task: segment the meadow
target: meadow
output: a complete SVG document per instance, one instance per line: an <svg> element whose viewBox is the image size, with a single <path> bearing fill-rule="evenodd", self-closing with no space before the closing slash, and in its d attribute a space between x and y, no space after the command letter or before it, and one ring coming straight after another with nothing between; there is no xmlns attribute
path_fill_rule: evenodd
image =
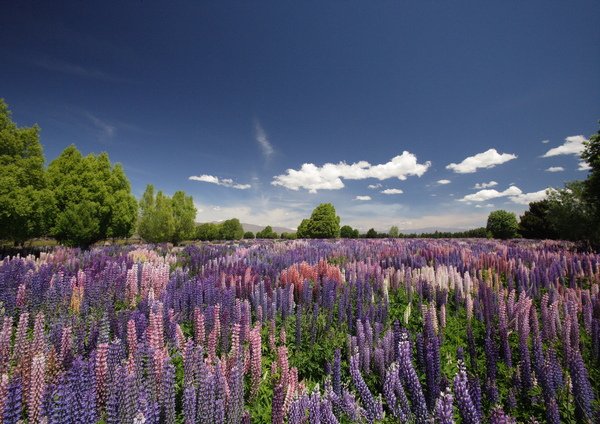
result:
<svg viewBox="0 0 600 424"><path fill-rule="evenodd" d="M165 246L115 246L83 250L58 247L39 256L5 258L0 265L0 423L169 423L406 423L596 423L600 382L600 254L574 251L572 244L552 242L473 240L378 239L325 241L307 240L200 244L176 248Z"/></svg>

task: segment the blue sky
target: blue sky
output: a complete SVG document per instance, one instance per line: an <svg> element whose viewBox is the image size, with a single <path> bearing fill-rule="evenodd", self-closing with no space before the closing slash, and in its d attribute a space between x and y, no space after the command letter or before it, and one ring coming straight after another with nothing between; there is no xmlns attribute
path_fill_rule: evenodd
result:
<svg viewBox="0 0 600 424"><path fill-rule="evenodd" d="M600 113L600 1L511 1L485 2L463 1L204 1L60 2L23 1L6 3L0 16L0 96L8 102L19 125L40 124L47 160L55 158L68 144L75 143L84 153L105 151L124 166L138 197L149 182L168 193L181 189L194 196L200 222L239 217L243 222L294 227L320 202L333 202L344 223L366 229L463 228L483 226L490 210L501 208L521 213L528 201L543 197L544 189L587 176L578 161L582 141L597 130Z"/></svg>

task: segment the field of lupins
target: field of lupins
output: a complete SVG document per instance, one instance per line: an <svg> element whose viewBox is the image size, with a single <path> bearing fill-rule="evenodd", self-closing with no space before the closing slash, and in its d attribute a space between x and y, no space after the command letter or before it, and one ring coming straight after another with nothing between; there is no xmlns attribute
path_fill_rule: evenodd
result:
<svg viewBox="0 0 600 424"><path fill-rule="evenodd" d="M245 245L205 245L177 248L133 246L85 251L59 249L36 258L5 258L0 267L0 423L275 423L496 423L596 423L600 383L600 254L573 253L564 244L527 242L392 240L328 241L255 242Z"/></svg>

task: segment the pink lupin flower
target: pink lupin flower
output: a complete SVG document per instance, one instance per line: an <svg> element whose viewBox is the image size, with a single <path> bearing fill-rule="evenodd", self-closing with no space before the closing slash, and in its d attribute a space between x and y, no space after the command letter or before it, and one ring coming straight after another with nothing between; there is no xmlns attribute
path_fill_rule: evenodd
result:
<svg viewBox="0 0 600 424"><path fill-rule="evenodd" d="M205 340L205 322L203 314L197 306L194 310L194 336L196 344L201 345L199 346L204 346Z"/></svg>
<svg viewBox="0 0 600 424"><path fill-rule="evenodd" d="M98 407L103 408L106 402L107 392L107 382L108 366L107 362L108 352L108 343L100 343L96 349L95 366L96 388Z"/></svg>
<svg viewBox="0 0 600 424"><path fill-rule="evenodd" d="M35 355L45 353L46 349L46 343L44 331L45 315L41 312L39 312L36 317L34 325L32 345L31 344L32 352Z"/></svg>
<svg viewBox="0 0 600 424"><path fill-rule="evenodd" d="M46 359L44 353L35 355L32 361L31 380L29 390L28 403L27 401L29 422L33 424L38 424L42 422L42 412L43 400L46 388L45 374L46 372Z"/></svg>
<svg viewBox="0 0 600 424"><path fill-rule="evenodd" d="M10 352L12 331L13 321L12 317L5 317L3 323L2 328L0 332L0 374L3 374L8 371L9 362L10 358Z"/></svg>
<svg viewBox="0 0 600 424"><path fill-rule="evenodd" d="M135 308L138 291L138 264L134 264L131 269L127 271L126 283L126 287L127 293L126 291L127 300L130 306Z"/></svg>
<svg viewBox="0 0 600 424"><path fill-rule="evenodd" d="M61 337L61 342L59 354L59 358L58 359L61 365L65 365L64 363L71 354L72 348L72 327L68 326L64 326L62 330Z"/></svg>
<svg viewBox="0 0 600 424"><path fill-rule="evenodd" d="M185 343L185 336L181 327L179 323L177 323L175 327L175 343L178 350L182 350Z"/></svg>
<svg viewBox="0 0 600 424"><path fill-rule="evenodd" d="M0 378L0 411L4 411L7 400L8 389L9 379L7 374L2 374ZM2 423L2 419L0 416L0 423Z"/></svg>
<svg viewBox="0 0 600 424"><path fill-rule="evenodd" d="M128 352L130 357L134 356L136 352L138 347L137 334L135 323L133 319L129 319L127 326L127 338Z"/></svg>
<svg viewBox="0 0 600 424"><path fill-rule="evenodd" d="M26 286L25 282L24 282L19 285L17 292L16 299L16 304L17 308L23 309L26 305L27 300L26 297Z"/></svg>
<svg viewBox="0 0 600 424"><path fill-rule="evenodd" d="M260 324L257 323L253 330L249 333L250 341L250 362L251 384L251 397L254 397L258 391L262 375L262 342L260 330Z"/></svg>
<svg viewBox="0 0 600 424"><path fill-rule="evenodd" d="M216 356L217 336L217 332L215 328L213 328L209 335L207 344L208 356L208 363L211 364L215 362Z"/></svg>

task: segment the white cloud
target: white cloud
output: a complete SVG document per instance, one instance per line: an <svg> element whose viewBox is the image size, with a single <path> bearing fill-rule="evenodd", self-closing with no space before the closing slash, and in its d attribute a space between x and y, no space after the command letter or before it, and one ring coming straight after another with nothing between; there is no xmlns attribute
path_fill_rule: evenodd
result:
<svg viewBox="0 0 600 424"><path fill-rule="evenodd" d="M588 163L584 161L580 161L578 165L577 171L587 171L591 169L591 167Z"/></svg>
<svg viewBox="0 0 600 424"><path fill-rule="evenodd" d="M583 142L588 140L582 135L577 135L575 136L571 136L566 138L564 143L560 146L551 149L544 154L543 157L551 157L561 155L580 155L584 148Z"/></svg>
<svg viewBox="0 0 600 424"><path fill-rule="evenodd" d="M551 141L547 139L541 141L543 142L541 143L546 144L550 142Z"/></svg>
<svg viewBox="0 0 600 424"><path fill-rule="evenodd" d="M367 201L371 200L371 197L367 195L357 195L354 200L365 201Z"/></svg>
<svg viewBox="0 0 600 424"><path fill-rule="evenodd" d="M498 165L517 158L517 155L505 153L500 154L494 149L490 149L486 151L466 158L460 164L452 163L446 166L446 169L450 169L457 173L474 173L480 168L492 168Z"/></svg>
<svg viewBox="0 0 600 424"><path fill-rule="evenodd" d="M483 204L485 205L478 204L474 206L477 208L493 208L494 206L494 204L488 203L489 204Z"/></svg>
<svg viewBox="0 0 600 424"><path fill-rule="evenodd" d="M382 184L376 183L378 184L372 184L368 185L368 188L371 189L377 189L382 187Z"/></svg>
<svg viewBox="0 0 600 424"><path fill-rule="evenodd" d="M529 203L544 200L547 196L547 190L551 190L548 188L535 192L527 193L523 193L515 196L511 196L510 199L512 202L522 205L528 205Z"/></svg>
<svg viewBox="0 0 600 424"><path fill-rule="evenodd" d="M474 189L483 189L493 187L499 184L495 181L491 181L487 183L476 183L474 187Z"/></svg>
<svg viewBox="0 0 600 424"><path fill-rule="evenodd" d="M459 201L468 202L481 202L500 197L512 196L516 196L522 194L522 192L517 186L512 186L507 189L501 192L494 189L484 189L472 194L464 196L461 200L460 198Z"/></svg>
<svg viewBox="0 0 600 424"><path fill-rule="evenodd" d="M202 175L200 176L190 176L189 180L204 182L232 188L237 189L243 190L251 188L251 184L240 184L236 183L231 179L219 179L218 177L210 175Z"/></svg>
<svg viewBox="0 0 600 424"><path fill-rule="evenodd" d="M383 194L389 195L398 194L402 194L403 192L403 190L399 189L386 189L380 192Z"/></svg>
<svg viewBox="0 0 600 424"><path fill-rule="evenodd" d="M317 166L311 163L304 163L299 170L288 169L285 174L275 176L271 184L275 186L281 186L296 191L302 188L314 194L319 190L337 190L345 187L342 179L355 180L374 178L381 180L396 178L404 180L411 175L422 176L432 164L428 161L423 164L419 164L415 155L405 150L401 155L396 156L386 163L373 165L366 161L361 161L351 164L340 162L336 164L326 163L322 166Z"/></svg>
<svg viewBox="0 0 600 424"><path fill-rule="evenodd" d="M554 173L556 172L560 172L564 171L564 168L560 166L552 166L554 167L550 167L545 170L546 172L550 172Z"/></svg>
<svg viewBox="0 0 600 424"><path fill-rule="evenodd" d="M268 159L274 153L274 149L268 138L268 137L262 126L257 119L255 122L255 138L259 145L261 149L264 156Z"/></svg>
<svg viewBox="0 0 600 424"><path fill-rule="evenodd" d="M446 179L442 179L437 181L438 184L443 185L450 184L451 182L450 180Z"/></svg>

